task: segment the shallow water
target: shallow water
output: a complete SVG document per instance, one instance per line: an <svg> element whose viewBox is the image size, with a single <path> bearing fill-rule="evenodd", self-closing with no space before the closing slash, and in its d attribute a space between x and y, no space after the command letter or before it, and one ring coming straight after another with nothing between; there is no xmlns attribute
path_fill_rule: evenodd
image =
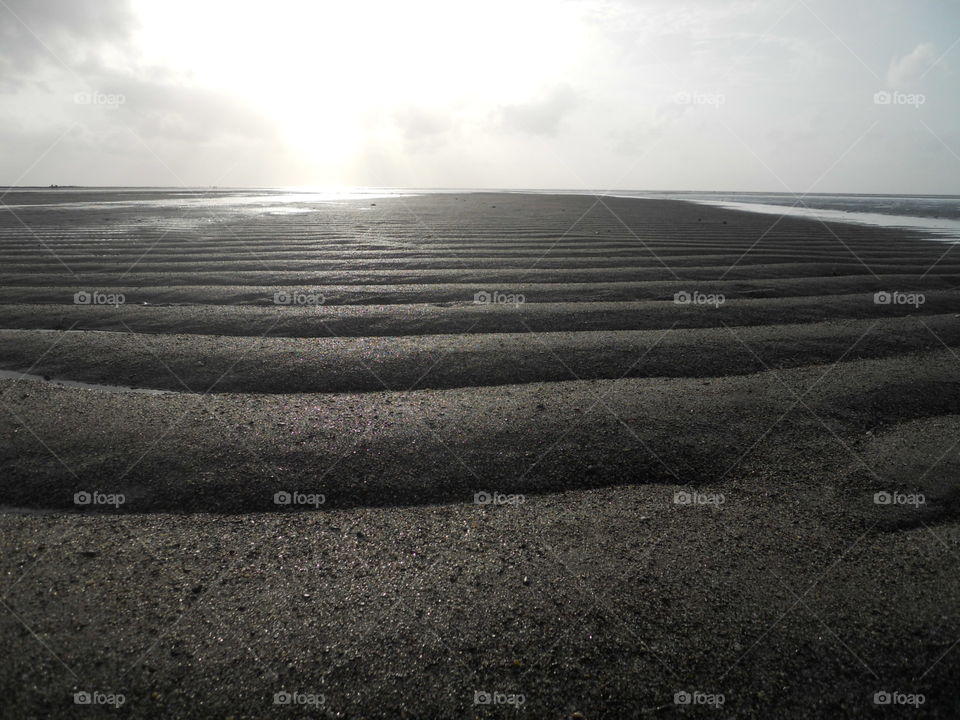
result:
<svg viewBox="0 0 960 720"><path fill-rule="evenodd" d="M700 204L759 213L818 219L824 221L843 222L884 227L892 227L923 231L947 242L960 242L960 196L916 196L825 194L797 195L785 193L731 193L713 192L707 193L685 192L680 193L616 191L603 194L620 197L679 199Z"/></svg>
<svg viewBox="0 0 960 720"><path fill-rule="evenodd" d="M885 227L898 227L906 229L927 231L945 241L960 242L960 220L917 216L895 215L877 212L853 211L820 208L728 201L695 200L700 204L717 206L733 209L768 214L802 217L838 222L847 222Z"/></svg>
<svg viewBox="0 0 960 720"><path fill-rule="evenodd" d="M213 190L208 193L201 190L173 190L163 197L147 197L158 192L153 190L130 188L117 189L112 193L109 189L83 188L62 190L63 201L30 203L26 202L1 204L0 210L43 208L66 210L118 209L127 208L162 209L199 209L216 208L273 212L305 212L310 210L309 203L334 204L360 200L397 197L410 197L419 193L404 190L384 189L309 190L299 191L253 190L239 190L232 192ZM10 190L23 200L29 198L31 194L54 193L43 188ZM119 199L108 199L82 200L84 194L103 196L113 194L124 195ZM298 204L309 205L299 210L287 209Z"/></svg>

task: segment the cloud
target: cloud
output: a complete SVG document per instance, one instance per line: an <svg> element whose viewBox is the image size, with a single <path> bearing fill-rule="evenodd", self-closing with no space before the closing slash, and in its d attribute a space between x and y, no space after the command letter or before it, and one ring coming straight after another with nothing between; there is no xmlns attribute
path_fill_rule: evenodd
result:
<svg viewBox="0 0 960 720"><path fill-rule="evenodd" d="M908 87L918 82L932 67L937 58L934 45L930 43L922 43L916 47L909 53L901 57L892 59L886 76L889 86L897 88Z"/></svg>
<svg viewBox="0 0 960 720"><path fill-rule="evenodd" d="M267 138L275 133L275 128L268 120L237 98L214 89L184 86L176 84L134 79L117 79L107 84L125 97L117 113L105 112L101 115L109 120L114 113L120 123L134 128L146 138L152 137L194 143L231 138Z"/></svg>
<svg viewBox="0 0 960 720"><path fill-rule="evenodd" d="M158 173L167 184L176 177L217 177L218 172L239 160L264 169L263 159L278 159L285 148L275 126L248 99L213 87L198 86L170 68L141 65L133 40L138 24L126 0L4 0L0 5L0 92L16 100L17 111L0 114L0 143L5 157L0 166L6 181L20 177L26 168L35 167L25 181L42 178L52 181L103 182L98 172L130 182L151 183Z"/></svg>
<svg viewBox="0 0 960 720"><path fill-rule="evenodd" d="M543 98L527 103L502 106L499 111L499 125L506 129L536 135L552 136L557 134L561 123L565 116L580 103L579 95L567 85L562 85L555 88Z"/></svg>
<svg viewBox="0 0 960 720"><path fill-rule="evenodd" d="M409 148L416 151L432 149L443 144L447 135L453 128L453 121L450 113L433 110L418 106L406 106L395 111L392 118L395 125L400 131L405 142Z"/></svg>
<svg viewBox="0 0 960 720"><path fill-rule="evenodd" d="M21 86L35 73L47 65L70 68L97 64L100 53L109 46L126 46L137 24L126 0L5 0L0 7L0 92Z"/></svg>

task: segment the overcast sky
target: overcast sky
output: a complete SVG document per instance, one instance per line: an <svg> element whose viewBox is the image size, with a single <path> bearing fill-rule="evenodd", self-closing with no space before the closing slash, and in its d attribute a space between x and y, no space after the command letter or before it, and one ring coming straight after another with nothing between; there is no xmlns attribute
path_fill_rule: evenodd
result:
<svg viewBox="0 0 960 720"><path fill-rule="evenodd" d="M0 185L362 186L807 191L960 194L960 3L943 0L582 0L324 2L180 0L0 0Z"/></svg>

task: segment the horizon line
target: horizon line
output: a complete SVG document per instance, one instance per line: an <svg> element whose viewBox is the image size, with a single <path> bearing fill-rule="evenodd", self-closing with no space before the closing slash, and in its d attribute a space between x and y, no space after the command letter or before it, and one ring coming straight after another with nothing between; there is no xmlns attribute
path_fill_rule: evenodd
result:
<svg viewBox="0 0 960 720"><path fill-rule="evenodd" d="M258 185L240 186L199 185L181 186L159 185L78 185L74 184L26 185L0 185L0 189L9 192L20 190L112 190L219 191L283 191L348 193L362 191L415 191L519 193L527 192L538 193L579 193L598 196L621 192L667 194L756 194L800 197L834 195L890 197L960 197L960 194L945 192L928 193L902 192L828 191L812 192L795 192L779 190L681 189L665 189L610 188L599 192L588 188L526 187L505 187L371 186Z"/></svg>

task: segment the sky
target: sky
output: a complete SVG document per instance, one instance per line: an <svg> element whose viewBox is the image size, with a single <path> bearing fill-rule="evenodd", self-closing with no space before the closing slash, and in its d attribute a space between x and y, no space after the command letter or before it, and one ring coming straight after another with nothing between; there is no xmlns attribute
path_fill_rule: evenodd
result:
<svg viewBox="0 0 960 720"><path fill-rule="evenodd" d="M960 194L960 3L944 0L421 0L350 2L274 0L0 0L0 185L401 187L617 189Z"/></svg>

